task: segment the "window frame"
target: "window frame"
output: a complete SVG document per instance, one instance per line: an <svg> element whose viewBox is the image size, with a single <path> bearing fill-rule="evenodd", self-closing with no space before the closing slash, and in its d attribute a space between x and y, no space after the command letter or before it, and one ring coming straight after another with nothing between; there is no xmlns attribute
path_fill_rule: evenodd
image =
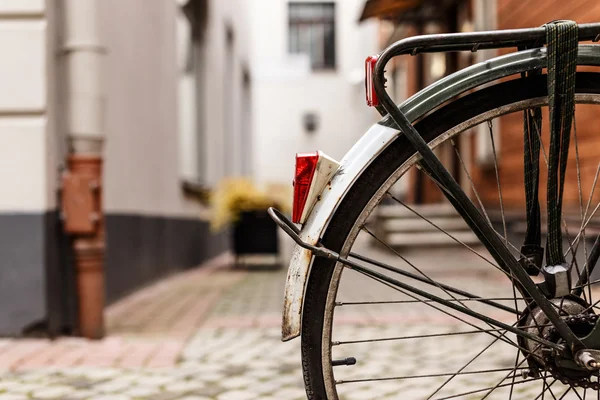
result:
<svg viewBox="0 0 600 400"><path fill-rule="evenodd" d="M287 8L287 35L288 33L287 50L288 54L306 54L309 58L312 71L319 72L335 71L337 68L337 37L336 32L337 26L336 22L337 16L337 9L335 1L289 1ZM330 24L332 29L330 42L333 48L331 54L331 61L329 64L326 52L328 42L324 36L322 44L324 55L323 54L324 64L315 64L310 52L296 51L292 50L292 28L303 25L312 26L319 25L325 28ZM330 6L332 10L331 17L326 16L314 17L295 17L292 20L292 6L304 6L308 7L323 6ZM315 42L311 37L311 47Z"/></svg>

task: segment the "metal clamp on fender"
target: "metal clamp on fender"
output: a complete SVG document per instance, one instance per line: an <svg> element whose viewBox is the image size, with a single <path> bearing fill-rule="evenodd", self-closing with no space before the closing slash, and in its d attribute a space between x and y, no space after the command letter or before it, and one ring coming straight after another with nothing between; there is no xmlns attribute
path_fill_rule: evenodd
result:
<svg viewBox="0 0 600 400"><path fill-rule="evenodd" d="M268 208L268 214L281 229L300 246L305 249L309 250L316 256L337 260L339 260L339 255L336 253L323 247L309 244L303 241L302 240L299 235L300 231L297 227L278 210L272 207Z"/></svg>

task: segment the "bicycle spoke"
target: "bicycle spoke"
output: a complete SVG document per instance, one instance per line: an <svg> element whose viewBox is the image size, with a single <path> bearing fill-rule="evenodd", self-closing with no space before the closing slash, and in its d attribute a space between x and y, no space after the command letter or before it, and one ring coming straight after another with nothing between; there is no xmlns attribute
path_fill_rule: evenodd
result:
<svg viewBox="0 0 600 400"><path fill-rule="evenodd" d="M458 375L466 368L470 365L476 360L493 345L501 338L499 337L490 343L472 358L466 363L453 375L435 390L426 400L429 400L436 394L440 391L448 384ZM501 335L501 337L505 335L506 331ZM538 345L536 349L540 346ZM519 353L517 350L517 354Z"/></svg>
<svg viewBox="0 0 600 400"><path fill-rule="evenodd" d="M592 252L589 258L587 256L584 265L584 269L586 272L586 276L580 281L576 283L578 287L574 288L574 294L579 295L582 289L579 288L584 288L583 283L585 283L589 280L591 272L594 268L600 254L600 235L598 235L592 248ZM591 204L592 199L596 186L600 172L600 163L599 163L595 174L594 179L584 214L584 221L587 215L587 213ZM582 225L579 232L583 229L584 222L582 220ZM577 249L579 245L578 241L575 248ZM590 270L590 261L592 261L592 265ZM589 290L591 291L591 285Z"/></svg>
<svg viewBox="0 0 600 400"><path fill-rule="evenodd" d="M593 245L591 251L589 258L585 260L584 268L585 276L580 277L573 292L576 296L580 294L587 285L591 292L591 285L598 282L598 281L589 282L589 278L591 273L595 267L600 257L600 234L597 235Z"/></svg>
<svg viewBox="0 0 600 400"><path fill-rule="evenodd" d="M574 247L577 251L579 244L578 240L582 231L583 231L588 224L584 222L588 221L587 216L595 191L600 173L600 163L599 163L596 170L593 183L590 192L584 213L584 219L581 224L578 234L575 239L577 242Z"/></svg>
<svg viewBox="0 0 600 400"><path fill-rule="evenodd" d="M417 295L413 294L382 279L357 269L355 271L388 287L403 294L416 300L420 300ZM431 303L427 303L426 305L444 314L478 330L484 331L486 330L456 315L452 314L445 310ZM503 342L508 344L528 354L532 354L530 350L524 348L510 339L503 337L504 335L497 336L492 332L484 332L495 338L499 338ZM517 322L516 322L511 326L508 327L512 327L516 326Z"/></svg>
<svg viewBox="0 0 600 400"><path fill-rule="evenodd" d="M365 339L345 341L334 341L330 344L333 346L338 346L343 345L365 343L376 342L395 341L415 339L431 338L440 337L455 336L475 334L479 333L500 332L506 332L505 329L496 328L494 329L480 329L468 331L451 332L443 333L427 334L408 336L389 337L372 339ZM524 329L536 327L537 326L532 325L530 326L520 326L519 329ZM551 326L551 324L546 324L545 326Z"/></svg>
<svg viewBox="0 0 600 400"><path fill-rule="evenodd" d="M576 123L576 118L573 118L573 129L574 143L576 158L576 165L577 175L578 191L579 199L580 215L582 224L584 220L583 201L583 194L581 180L581 174L579 153L577 132ZM585 233L585 229L582 233L583 243L584 258L587 262L588 258L587 245ZM586 276L589 277L589 267L586 262L584 265L584 268ZM593 302L592 297L591 287L588 287L589 290L588 295L589 302ZM577 261L576 260L576 254L577 253L573 252L573 260ZM582 278L580 273L578 281ZM576 108L575 106L574 111L575 115ZM568 239L569 244L571 239ZM579 268L577 268L578 272L579 274ZM575 263L576 267L577 265L576 261Z"/></svg>
<svg viewBox="0 0 600 400"><path fill-rule="evenodd" d="M435 400L446 400L453 399L464 396L477 393L483 392L491 389L495 387L489 387L487 388L479 389L471 391L445 397L437 399ZM538 381L542 379L543 378L533 378L531 379L525 380L517 382L516 381L514 385L522 384L527 383ZM511 383L506 383L508 384L502 384L494 388L497 388L506 387L513 384Z"/></svg>
<svg viewBox="0 0 600 400"><path fill-rule="evenodd" d="M489 395L499 387L500 387L501 383L510 377L511 373L508 374L503 378L493 387L489 390L481 400L485 400ZM513 376L517 373L516 372L517 368L521 366L526 360L527 362L527 358L524 358L522 361L516 364L512 374ZM513 377L511 385L511 392L515 384L514 379L514 377ZM533 350L535 351L541 346L539 345Z"/></svg>
<svg viewBox="0 0 600 400"><path fill-rule="evenodd" d="M492 121L488 119L487 123L490 136L491 140L495 171L497 182L497 187L498 191L501 214L504 234L505 243L508 244L508 236L504 208L502 193L498 164L497 159L496 149L495 142L493 134L493 128Z"/></svg>
<svg viewBox="0 0 600 400"><path fill-rule="evenodd" d="M547 376L547 371L544 371L543 378L544 381L543 384L542 392L533 400L537 400L541 398L541 400L544 400L545 394L547 390L550 390L550 388L556 381L557 383L557 379L554 379L549 385L546 380Z"/></svg>
<svg viewBox="0 0 600 400"><path fill-rule="evenodd" d="M568 387L564 393L562 394L560 398L557 399L560 400L564 399L564 398L569 392L570 390L571 392L572 387ZM553 396L556 400L556 396L555 398L553 394ZM551 390L550 393L552 394Z"/></svg>
<svg viewBox="0 0 600 400"><path fill-rule="evenodd" d="M592 304L582 311L582 313L588 312L590 310L595 307L599 304L600 304L600 299L598 300Z"/></svg>
<svg viewBox="0 0 600 400"><path fill-rule="evenodd" d="M441 377L461 375L474 375L487 373L502 372L508 371L512 372L516 371L512 368L499 368L497 369L491 369L476 371L471 371L456 373L446 373L426 374L420 375L398 376L378 378L366 378L362 379L342 380L336 381L336 384L342 384L355 383L368 382L385 381L396 380L415 379L428 378ZM526 367L522 367L517 370L522 370L527 369Z"/></svg>
<svg viewBox="0 0 600 400"><path fill-rule="evenodd" d="M589 216L580 230L579 234L576 236L573 242L577 242L571 246L570 247L567 251L567 253L569 252L571 247L574 246L575 248L576 249L581 239L581 232L584 231L587 226L595 215L598 210L600 207L600 202L598 202L598 203L592 212L590 216Z"/></svg>
<svg viewBox="0 0 600 400"><path fill-rule="evenodd" d="M573 250L571 243L571 238L569 232L568 227L565 222L564 227L564 228L568 244L572 254L572 259L570 264L571 268L574 264L577 275L577 282L581 281L582 279L582 275L576 257L576 250ZM585 292L583 292L583 297L587 302L591 302L592 301L591 294L591 289L590 287L589 293L589 297L587 296ZM561 299L561 303L562 305L562 301Z"/></svg>
<svg viewBox="0 0 600 400"><path fill-rule="evenodd" d="M347 302L335 302L336 307L344 306L361 305L371 305L394 304L401 304L422 303L433 302L430 300L423 300L419 301L413 300L392 300L388 301L369 301ZM479 302L483 299L470 297L471 298L447 299L444 300L452 302L463 301L474 301ZM513 301L513 298L501 297L493 298L485 298L485 300L494 301ZM518 300L523 300L522 298L518 298Z"/></svg>
<svg viewBox="0 0 600 400"><path fill-rule="evenodd" d="M355 253L351 253L350 257L357 259L376 266L386 270L392 272L408 277L423 283L432 284L437 287L442 287L448 292L453 292L460 295L469 297L475 301L478 301L512 313L516 315L517 311L505 305L491 301L453 287L419 276L403 270L377 261ZM452 297L452 300L460 303L456 297Z"/></svg>
<svg viewBox="0 0 600 400"><path fill-rule="evenodd" d="M503 270L496 264L486 257L452 235L447 231L440 227L436 224L405 203L391 194L388 195L395 201L406 208L413 213L441 232L445 234L457 243L463 246L483 260L505 274L507 273Z"/></svg>
<svg viewBox="0 0 600 400"><path fill-rule="evenodd" d="M454 140L451 140L451 143L454 149L458 159L462 167L463 171L467 177L470 183L470 185L477 200L481 209L489 224L492 225L492 223L480 197L480 196L475 186L472 178L466 166L460 153L457 148Z"/></svg>
<svg viewBox="0 0 600 400"><path fill-rule="evenodd" d="M512 384L510 388L509 399L510 400L512 400L514 386L516 374L515 372L512 377ZM520 351L519 353L518 350L515 359L515 363L514 370L516 371L517 368L519 364Z"/></svg>
<svg viewBox="0 0 600 400"><path fill-rule="evenodd" d="M465 307L470 308L459 302L452 293L453 292L473 298L477 298L480 296L475 296L463 291L442 284L432 279L420 269L390 246L378 237L363 225L362 230L364 231L389 250L424 277L428 282L442 290L451 297ZM503 305L493 303L492 305L515 314L518 314L518 310L513 310ZM490 304L490 302L482 298L481 302L488 304ZM398 272L398 269L394 269L395 272Z"/></svg>
<svg viewBox="0 0 600 400"><path fill-rule="evenodd" d="M507 330L515 334L529 339L555 349L562 353L564 349L562 346L539 337L507 324L484 315L465 307L448 302L437 296L406 284L389 277L383 274L365 268L358 264L345 260L338 260L346 265L347 268L352 269L376 280L385 282L399 289L404 289L400 291L405 294L409 291L418 296L424 297L432 300L436 300L439 304L463 313L479 320L485 323L493 325ZM480 328L463 320L452 314L445 312L445 313L466 323L476 328ZM519 345L512 343L515 346L522 349ZM427 304L431 306L435 308L432 304Z"/></svg>
<svg viewBox="0 0 600 400"><path fill-rule="evenodd" d="M432 176L428 174L426 175L441 189L448 194L448 190L437 180ZM524 254L515 246L509 241L504 244L513 249L520 257L524 257ZM500 232L498 232L490 223L490 226L495 233L501 238L504 239L504 238ZM502 269L498 266L494 264L491 265L494 265L498 269L502 271L506 276L510 278L508 272ZM427 173L423 170L420 170L425 173ZM417 166L418 168L418 163Z"/></svg>

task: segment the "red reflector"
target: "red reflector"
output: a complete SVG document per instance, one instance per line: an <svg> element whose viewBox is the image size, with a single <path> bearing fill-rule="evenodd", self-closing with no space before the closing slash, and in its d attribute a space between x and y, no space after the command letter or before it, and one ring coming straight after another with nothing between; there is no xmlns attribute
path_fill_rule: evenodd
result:
<svg viewBox="0 0 600 400"><path fill-rule="evenodd" d="M365 66L365 80L366 96L367 106L375 106L379 105L379 101L374 88L374 83L373 78L375 65L377 61L379 56L375 55L376 56L370 56L366 59Z"/></svg>
<svg viewBox="0 0 600 400"><path fill-rule="evenodd" d="M292 219L293 223L299 223L301 219L302 215L316 168L318 160L318 152L313 153L298 153L296 156L296 161L294 183Z"/></svg>

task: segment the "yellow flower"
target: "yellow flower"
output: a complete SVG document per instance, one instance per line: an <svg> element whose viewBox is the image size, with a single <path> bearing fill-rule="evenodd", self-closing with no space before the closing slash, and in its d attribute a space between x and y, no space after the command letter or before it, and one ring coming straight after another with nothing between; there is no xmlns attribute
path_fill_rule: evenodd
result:
<svg viewBox="0 0 600 400"><path fill-rule="evenodd" d="M265 210L272 206L276 207L285 212L289 210L289 204L291 197L289 187L275 184L267 185L267 190L264 192L260 190L249 180L245 178L229 178L221 181L215 190L211 195L210 201L212 208L211 229L218 230L225 226L236 222L242 212L256 210Z"/></svg>

